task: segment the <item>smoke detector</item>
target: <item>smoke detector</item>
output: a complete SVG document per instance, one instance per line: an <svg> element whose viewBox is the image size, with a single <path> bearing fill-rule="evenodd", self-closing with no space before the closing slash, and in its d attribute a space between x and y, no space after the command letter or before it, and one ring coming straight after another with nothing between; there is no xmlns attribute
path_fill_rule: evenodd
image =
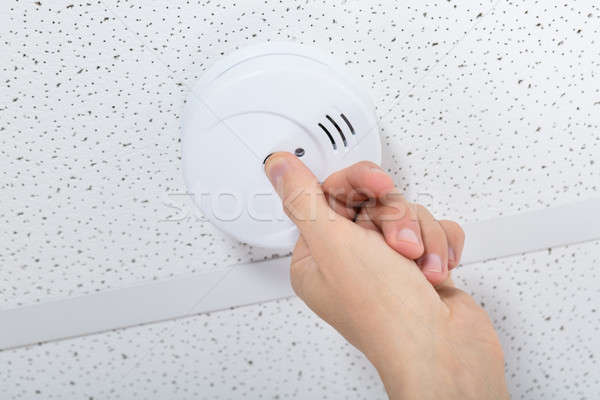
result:
<svg viewBox="0 0 600 400"><path fill-rule="evenodd" d="M184 177L187 185L203 215L218 228L242 242L265 248L287 250L292 248L298 236L296 228L283 212L281 202L264 173L263 162L269 154L280 151L291 152L301 159L321 181L334 172L360 161L369 160L379 164L381 160L381 146L374 109L366 93L356 86L350 77L327 56L309 48L290 43L270 43L243 49L228 56L207 70L188 96L184 112L182 145Z"/></svg>

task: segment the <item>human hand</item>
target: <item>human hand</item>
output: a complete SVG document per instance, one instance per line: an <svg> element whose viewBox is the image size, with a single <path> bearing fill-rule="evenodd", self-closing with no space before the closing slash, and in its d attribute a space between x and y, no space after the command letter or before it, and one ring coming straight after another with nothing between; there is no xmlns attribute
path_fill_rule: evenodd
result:
<svg viewBox="0 0 600 400"><path fill-rule="evenodd" d="M266 172L282 200L287 214L298 227L301 234L292 257L291 282L295 291L313 311L340 332L347 340L364 353L377 369L391 399L508 399L504 375L503 355L497 336L485 311L467 294L455 288L451 280L440 281L435 289L427 280L416 263L398 253L411 250L394 244L388 223L377 224L377 216L365 211L370 219L354 224L350 207L337 203L340 199L332 189L348 183L355 188L361 184L361 177L351 168L321 185L299 159L288 153L277 153L268 158L265 166ZM436 242L436 254L443 258L443 251L452 239L447 237L446 244ZM424 251L435 244L423 234ZM368 190L378 193L372 181ZM462 242L454 251L462 251ZM415 220L408 214L408 219L402 223ZM329 205L328 198L337 200Z"/></svg>
<svg viewBox="0 0 600 400"><path fill-rule="evenodd" d="M426 208L420 205L408 203L399 191L395 188L393 180L378 166L371 162L361 162L333 174L321 185L330 208L338 214L357 223L361 227L381 233L389 246L405 257L416 261L426 278L435 286L445 282L451 270L458 266L464 245L464 232L457 222L446 220L437 221Z"/></svg>

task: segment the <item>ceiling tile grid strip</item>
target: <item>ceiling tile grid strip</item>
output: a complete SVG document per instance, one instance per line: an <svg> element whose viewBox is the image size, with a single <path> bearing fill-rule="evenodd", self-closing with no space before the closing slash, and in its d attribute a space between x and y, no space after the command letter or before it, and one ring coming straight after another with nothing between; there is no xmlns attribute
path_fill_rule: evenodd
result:
<svg viewBox="0 0 600 400"><path fill-rule="evenodd" d="M289 256L267 261L232 266L223 271L195 275L187 274L174 279L34 305L0 311L0 326L6 327L0 333L0 350L37 343L73 337L126 327L178 318L293 296L293 291L289 283ZM462 265L565 245L600 239L600 199L591 199L586 201L468 224L464 226L467 238Z"/></svg>

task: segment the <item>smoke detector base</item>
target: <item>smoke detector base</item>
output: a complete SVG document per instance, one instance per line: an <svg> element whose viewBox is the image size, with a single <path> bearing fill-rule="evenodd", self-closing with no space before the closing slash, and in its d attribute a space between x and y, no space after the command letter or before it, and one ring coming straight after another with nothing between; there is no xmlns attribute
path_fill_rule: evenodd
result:
<svg viewBox="0 0 600 400"><path fill-rule="evenodd" d="M381 159L381 146L374 109L366 93L356 86L342 69L327 56L292 43L269 43L237 51L211 67L201 78L187 98L183 121L183 166L185 181L203 215L218 228L243 242L264 248L290 250L299 236L296 228L283 212L281 203L264 173L263 162L269 154L279 151L288 151L299 157L319 179L323 180L332 173L360 161L367 160L380 164Z"/></svg>

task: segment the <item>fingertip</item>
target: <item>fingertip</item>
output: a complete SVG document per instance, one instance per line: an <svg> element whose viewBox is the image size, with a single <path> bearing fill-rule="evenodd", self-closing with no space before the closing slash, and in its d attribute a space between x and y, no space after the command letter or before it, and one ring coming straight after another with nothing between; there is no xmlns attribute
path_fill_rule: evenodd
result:
<svg viewBox="0 0 600 400"><path fill-rule="evenodd" d="M401 254L406 257L412 259L418 258L422 255L424 248L421 240L415 230L408 227L402 227L396 230L393 235L390 235L390 240L393 244L392 247Z"/></svg>
<svg viewBox="0 0 600 400"><path fill-rule="evenodd" d="M286 159L290 157L295 158L295 156L288 152L275 152L268 154L263 161L263 166L267 172L271 164L275 161L279 159Z"/></svg>
<svg viewBox="0 0 600 400"><path fill-rule="evenodd" d="M419 258L423 253L422 249L417 245L412 244L404 242L394 241L385 239L388 245L401 255L409 259L413 260Z"/></svg>
<svg viewBox="0 0 600 400"><path fill-rule="evenodd" d="M420 267L423 273L427 279L431 284L435 286L443 283L447 279L448 275L448 265L444 263L443 258L436 254L430 253L419 259L417 263Z"/></svg>
<svg viewBox="0 0 600 400"><path fill-rule="evenodd" d="M451 270L457 267L460 263L465 241L465 233L461 226L456 222L448 220L441 220L439 222L446 234L448 246L448 259L449 269Z"/></svg>
<svg viewBox="0 0 600 400"><path fill-rule="evenodd" d="M448 276L448 270L444 271L446 272L439 273L423 272L423 273L426 278L430 283L432 286L436 287L443 284L447 280Z"/></svg>
<svg viewBox="0 0 600 400"><path fill-rule="evenodd" d="M316 178L309 168L293 154L286 152L278 152L272 154L266 158L264 168L265 172L275 191L284 202L284 208L289 205L288 202L302 201L298 197L303 193L302 197L311 196L323 197L323 203L327 205L321 187Z"/></svg>
<svg viewBox="0 0 600 400"><path fill-rule="evenodd" d="M286 153L281 152L277 153L273 153L268 156L267 157L264 162L264 169L267 176L279 194L281 195L280 191L281 191L282 178L285 176L289 169L289 164Z"/></svg>
<svg viewBox="0 0 600 400"><path fill-rule="evenodd" d="M458 260L455 252L452 246L449 243L448 248L448 269L451 270L458 266Z"/></svg>

